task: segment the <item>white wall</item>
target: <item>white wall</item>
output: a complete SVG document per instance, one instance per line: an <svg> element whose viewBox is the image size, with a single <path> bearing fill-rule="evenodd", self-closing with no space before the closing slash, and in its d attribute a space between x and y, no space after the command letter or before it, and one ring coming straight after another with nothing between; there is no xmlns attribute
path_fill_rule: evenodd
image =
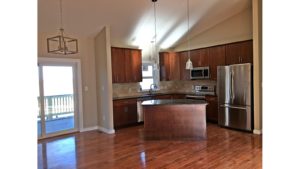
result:
<svg viewBox="0 0 300 169"><path fill-rule="evenodd" d="M105 26L102 30L95 38L95 50L96 80L97 103L98 109L98 125L100 130L109 133L114 133L113 122L113 116L112 93L112 82L111 59L111 51L110 36L110 32L109 27Z"/></svg>
<svg viewBox="0 0 300 169"><path fill-rule="evenodd" d="M47 43L46 39L53 36L53 34L39 33L38 36L38 57L62 58L73 58L80 59L81 63L82 84L83 98L83 128L89 128L97 126L97 108L96 95L95 66L94 43L93 38L79 38L78 40L79 50L79 54L69 55L65 55L49 54L47 51ZM88 87L88 91L84 91L84 86Z"/></svg>
<svg viewBox="0 0 300 169"><path fill-rule="evenodd" d="M252 10L253 9L249 8L240 13L214 26L191 38L190 39L190 49L194 49L212 46L229 43L239 41L247 40L252 39ZM187 41L183 43L178 45L174 48L174 51L183 51L188 49Z"/></svg>

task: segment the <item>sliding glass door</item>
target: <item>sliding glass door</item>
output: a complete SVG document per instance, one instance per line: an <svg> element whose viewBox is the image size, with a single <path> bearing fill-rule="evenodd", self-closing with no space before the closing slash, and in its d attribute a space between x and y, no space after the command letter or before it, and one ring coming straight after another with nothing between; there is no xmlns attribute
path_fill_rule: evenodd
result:
<svg viewBox="0 0 300 169"><path fill-rule="evenodd" d="M39 65L39 95L37 98L39 102L37 123L38 125L37 130L39 138L45 138L47 137L76 131L78 127L78 112L77 99L75 96L76 90L76 75L75 70L77 66L70 64L59 64L55 65L51 64L50 65L41 63Z"/></svg>

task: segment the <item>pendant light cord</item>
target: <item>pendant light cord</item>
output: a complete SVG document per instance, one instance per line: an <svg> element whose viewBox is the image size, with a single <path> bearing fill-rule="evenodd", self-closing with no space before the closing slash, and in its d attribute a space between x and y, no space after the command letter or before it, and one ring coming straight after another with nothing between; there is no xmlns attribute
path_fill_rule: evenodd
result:
<svg viewBox="0 0 300 169"><path fill-rule="evenodd" d="M63 29L63 23L62 10L62 0L60 0L60 29Z"/></svg>
<svg viewBox="0 0 300 169"><path fill-rule="evenodd" d="M188 32L190 32L189 28L190 30L189 21L189 0L187 0L187 21L188 25L187 23L188 27L187 37L188 39L188 57L190 60L190 33Z"/></svg>
<svg viewBox="0 0 300 169"><path fill-rule="evenodd" d="M154 1L154 32L155 30L154 39L154 58L155 64L157 62L156 60L156 56L155 58L157 52L156 41L157 32L156 27L156 1Z"/></svg>

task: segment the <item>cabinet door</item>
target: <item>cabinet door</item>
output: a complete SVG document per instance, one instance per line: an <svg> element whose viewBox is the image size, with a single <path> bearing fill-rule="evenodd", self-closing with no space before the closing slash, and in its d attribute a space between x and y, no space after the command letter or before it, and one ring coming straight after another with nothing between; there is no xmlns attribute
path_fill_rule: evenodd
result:
<svg viewBox="0 0 300 169"><path fill-rule="evenodd" d="M120 48L116 48L112 47L111 49L112 63L112 79L113 83L122 83L126 82L125 77L125 73L124 75L125 70L125 66L124 62L125 60L125 56L124 49Z"/></svg>
<svg viewBox="0 0 300 169"><path fill-rule="evenodd" d="M183 94L173 94L172 97L172 99L185 99L185 96L187 95Z"/></svg>
<svg viewBox="0 0 300 169"><path fill-rule="evenodd" d="M113 116L114 126L115 128L119 128L135 124L137 123L137 100L135 99L125 99L123 100L114 100L113 103L113 112L114 118Z"/></svg>
<svg viewBox="0 0 300 169"><path fill-rule="evenodd" d="M225 65L225 46L223 45L219 46L217 46L208 48L209 61L210 71L210 79L213 80L217 80L217 66L220 66Z"/></svg>
<svg viewBox="0 0 300 169"><path fill-rule="evenodd" d="M241 63L253 63L253 42L252 40L250 41L246 41L241 43L242 48L241 50L243 54L242 53L241 59Z"/></svg>
<svg viewBox="0 0 300 169"><path fill-rule="evenodd" d="M137 100L135 99L128 99L126 102L126 104L128 108L127 117L126 122L127 120L127 125L129 125L136 124L137 122Z"/></svg>
<svg viewBox="0 0 300 169"><path fill-rule="evenodd" d="M204 66L208 66L210 65L209 60L209 55L208 55L209 53L207 48L202 48L204 49L198 49L198 53L199 57L198 66L202 67Z"/></svg>
<svg viewBox="0 0 300 169"><path fill-rule="evenodd" d="M157 99L172 99L172 95L170 95L166 94L168 95L158 95L153 98Z"/></svg>
<svg viewBox="0 0 300 169"><path fill-rule="evenodd" d="M190 80L190 70L186 70L186 63L188 59L188 56L186 51L184 52L179 52L180 64L180 80Z"/></svg>
<svg viewBox="0 0 300 169"><path fill-rule="evenodd" d="M206 110L207 120L210 121L214 122L218 122L218 104L217 97L215 96L206 96L206 99L208 103Z"/></svg>
<svg viewBox="0 0 300 169"><path fill-rule="evenodd" d="M201 63L199 52L199 50L192 50L191 52L190 50L190 55L191 61L193 65L193 67L199 67ZM187 50L187 54L188 56L188 52Z"/></svg>
<svg viewBox="0 0 300 169"><path fill-rule="evenodd" d="M253 55L253 53L252 40L248 41L246 41L229 44L226 45L226 65L244 63L252 63Z"/></svg>
<svg viewBox="0 0 300 169"><path fill-rule="evenodd" d="M169 55L169 61L170 65L169 69L170 67L169 74L169 80L180 80L180 71L179 58L178 54L174 52L170 52Z"/></svg>
<svg viewBox="0 0 300 169"><path fill-rule="evenodd" d="M129 49L124 49L124 55L125 59L123 64L125 65L125 72L124 70L125 76L125 82L129 83L134 81L133 74L134 76L132 67L133 65L132 66L132 61L131 50Z"/></svg>
<svg viewBox="0 0 300 169"><path fill-rule="evenodd" d="M141 56L141 52L140 50L132 49L124 49L125 56L125 60L123 64L125 64L125 78L127 83L138 82L142 81L142 65Z"/></svg>
<svg viewBox="0 0 300 169"><path fill-rule="evenodd" d="M163 81L167 81L169 80L170 70L169 54L168 52L161 52L160 54L159 52L159 56L160 72L160 80Z"/></svg>
<svg viewBox="0 0 300 169"><path fill-rule="evenodd" d="M123 101L119 100L115 101L113 101L113 115L114 127L117 128L118 128L127 124L126 120L127 118L127 114L123 112L127 111L126 110L126 106Z"/></svg>
<svg viewBox="0 0 300 169"><path fill-rule="evenodd" d="M131 63L133 75L133 81L131 82L141 82L142 80L142 52L141 50L133 49L135 50L131 50Z"/></svg>

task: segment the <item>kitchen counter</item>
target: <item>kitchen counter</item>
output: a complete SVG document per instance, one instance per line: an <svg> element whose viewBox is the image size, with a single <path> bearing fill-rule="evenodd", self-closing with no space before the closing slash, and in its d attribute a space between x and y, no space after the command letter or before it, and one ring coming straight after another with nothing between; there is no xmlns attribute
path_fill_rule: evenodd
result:
<svg viewBox="0 0 300 169"><path fill-rule="evenodd" d="M142 106L149 106L166 105L170 105L187 104L207 104L207 102L203 100L199 100L183 99L165 99L161 100L150 100L144 101L142 102Z"/></svg>
<svg viewBox="0 0 300 169"><path fill-rule="evenodd" d="M123 96L119 96L113 97L113 100L130 99L133 98L138 98L153 97L163 95L181 94L186 95L193 95L196 93L192 92L155 92L151 94L147 93L142 93L139 95Z"/></svg>

